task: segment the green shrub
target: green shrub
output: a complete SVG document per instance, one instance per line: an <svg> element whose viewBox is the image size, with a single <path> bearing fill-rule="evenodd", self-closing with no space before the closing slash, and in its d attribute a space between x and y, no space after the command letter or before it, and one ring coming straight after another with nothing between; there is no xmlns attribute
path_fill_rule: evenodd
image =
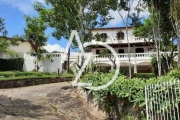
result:
<svg viewBox="0 0 180 120"><path fill-rule="evenodd" d="M128 70L124 68L120 68L120 72L119 75L124 75L124 76L128 75L129 70L128 72Z"/></svg>
<svg viewBox="0 0 180 120"><path fill-rule="evenodd" d="M34 76L32 75L37 76L38 76L38 75L43 73L39 72L20 72L16 71L14 72L8 71L10 72L5 71L7 72L0 72L0 76L9 77L16 76L14 77L25 76Z"/></svg>
<svg viewBox="0 0 180 120"><path fill-rule="evenodd" d="M141 78L148 79L156 77L157 76L153 73L134 73L134 77L137 78Z"/></svg>
<svg viewBox="0 0 180 120"><path fill-rule="evenodd" d="M180 79L180 70L176 69L172 70L166 75L169 76L174 77L178 79Z"/></svg>
<svg viewBox="0 0 180 120"><path fill-rule="evenodd" d="M37 76L43 76L43 73L39 72L34 72L34 74L32 75Z"/></svg>
<svg viewBox="0 0 180 120"><path fill-rule="evenodd" d="M23 69L24 59L22 58L17 58L13 59L0 59L0 71L14 71L12 70L17 71L22 71Z"/></svg>
<svg viewBox="0 0 180 120"><path fill-rule="evenodd" d="M102 105L104 110L107 114L109 117L111 113L114 113L121 118L123 118L122 113L121 115L122 111L124 115L128 115L130 113L126 110L131 109L132 105L134 108L135 106L141 109L141 110L145 109L145 86L155 84L161 82L172 80L176 77L176 78L180 78L180 72L177 70L172 70L170 73L165 76L157 77L157 79L153 73L139 73L134 75L137 76L131 79L130 79L125 76L118 76L118 77L114 83L107 88L102 90L96 91L85 89L90 95L90 92L93 96L94 101L96 101ZM109 82L114 75L114 71L111 71L111 73L106 73L92 72L87 72L89 73L83 75L81 79L82 82L90 83L94 86L100 86L105 84ZM118 107L118 103L120 103L121 101L121 105L125 104L124 105L121 110L117 111L119 109ZM141 79L144 78L144 80Z"/></svg>

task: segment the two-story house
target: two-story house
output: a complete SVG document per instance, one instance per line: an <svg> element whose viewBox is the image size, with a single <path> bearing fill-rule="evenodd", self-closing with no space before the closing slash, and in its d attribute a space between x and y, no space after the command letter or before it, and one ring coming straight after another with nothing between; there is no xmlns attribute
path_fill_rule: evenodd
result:
<svg viewBox="0 0 180 120"><path fill-rule="evenodd" d="M143 73L152 71L152 68L150 64L151 57L153 53L153 49L154 45L153 41L145 42L144 39L136 37L132 34L132 27L128 27L128 32L126 32L126 28L124 27L114 27L110 28L101 28L89 31L93 34L93 36L97 34L97 33L101 35L103 41L105 39L107 40L103 43L110 45L116 52L119 58L120 62L120 68L127 68L127 70L129 66L128 53L128 42L129 40L130 48L130 60L131 66L135 73L143 72ZM101 66L111 67L112 66L112 62L107 58L103 58L101 55L99 58L100 67ZM102 49L105 49L105 47L101 46L91 46L91 49L94 55L98 55ZM92 40L92 42L94 41L96 40ZM127 37L128 35L128 39Z"/></svg>
<svg viewBox="0 0 180 120"><path fill-rule="evenodd" d="M127 40L126 28L124 27L112 27L110 28L102 28L91 30L90 31L90 32L94 37L96 34L100 35L104 44L107 44L113 48L117 54L117 57L119 57L120 63L120 68L128 69L129 65L128 54L128 42L129 40L130 48L130 61L132 69L134 72L135 73L141 73L152 72L152 68L150 64L151 57L154 53L153 51L154 43L153 41L145 42L144 39L136 37L132 34L132 27L128 27L128 38ZM104 67L107 69L112 69L113 65L112 61L106 56L101 56L99 55L101 50L105 49L105 47L104 46L96 45L92 45L90 48L95 58L93 61L96 61L98 66ZM71 61L75 60L75 57L76 55L71 54L70 61L73 60ZM92 39L91 42L96 42L96 39Z"/></svg>

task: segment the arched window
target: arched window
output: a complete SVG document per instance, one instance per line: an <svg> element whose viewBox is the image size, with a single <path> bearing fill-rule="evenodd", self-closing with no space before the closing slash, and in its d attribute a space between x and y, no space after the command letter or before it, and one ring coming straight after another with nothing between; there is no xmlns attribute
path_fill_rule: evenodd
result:
<svg viewBox="0 0 180 120"><path fill-rule="evenodd" d="M136 48L135 51L137 53L144 53L144 48Z"/></svg>
<svg viewBox="0 0 180 120"><path fill-rule="evenodd" d="M120 49L119 48L118 53L124 53L124 49Z"/></svg>
<svg viewBox="0 0 180 120"><path fill-rule="evenodd" d="M96 50L96 54L100 54L100 50Z"/></svg>
<svg viewBox="0 0 180 120"><path fill-rule="evenodd" d="M121 32L117 32L117 39L120 40L124 40L124 33L120 31Z"/></svg>
<svg viewBox="0 0 180 120"><path fill-rule="evenodd" d="M106 39L107 39L107 34L105 33L101 33L101 38Z"/></svg>

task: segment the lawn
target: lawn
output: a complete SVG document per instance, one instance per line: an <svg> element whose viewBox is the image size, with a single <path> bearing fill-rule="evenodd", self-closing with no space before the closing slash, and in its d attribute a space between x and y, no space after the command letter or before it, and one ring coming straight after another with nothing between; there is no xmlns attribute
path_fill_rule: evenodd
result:
<svg viewBox="0 0 180 120"><path fill-rule="evenodd" d="M3 80L14 80L18 79L16 80L27 78L27 79L34 78L47 78L62 77L73 77L73 74L64 73L62 74L52 73L36 72L28 72L12 71L8 71L4 72L0 72L0 81Z"/></svg>

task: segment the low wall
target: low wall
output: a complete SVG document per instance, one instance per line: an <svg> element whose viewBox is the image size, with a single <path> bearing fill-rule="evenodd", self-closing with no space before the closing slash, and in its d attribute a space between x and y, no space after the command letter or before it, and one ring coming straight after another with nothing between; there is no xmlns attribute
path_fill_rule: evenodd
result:
<svg viewBox="0 0 180 120"><path fill-rule="evenodd" d="M0 81L0 89L7 88L13 88L20 87L29 86L42 84L53 83L64 82L68 82L72 80L72 77L57 77L53 78L49 77L50 78L28 78L22 79L16 80L18 79L14 80L4 80Z"/></svg>
<svg viewBox="0 0 180 120"><path fill-rule="evenodd" d="M61 60L62 54L60 53L58 54L43 54L44 56L46 55L50 55L52 60L52 61L48 59L44 59L44 60L38 62L38 66L40 67L39 71L43 72L47 72L50 73L54 72L58 73L59 72L57 71L62 72L62 64L61 62L62 58ZM35 70L36 66L34 62L35 62L36 58L33 56L26 54L24 54L24 61L23 70L26 71L31 71Z"/></svg>

